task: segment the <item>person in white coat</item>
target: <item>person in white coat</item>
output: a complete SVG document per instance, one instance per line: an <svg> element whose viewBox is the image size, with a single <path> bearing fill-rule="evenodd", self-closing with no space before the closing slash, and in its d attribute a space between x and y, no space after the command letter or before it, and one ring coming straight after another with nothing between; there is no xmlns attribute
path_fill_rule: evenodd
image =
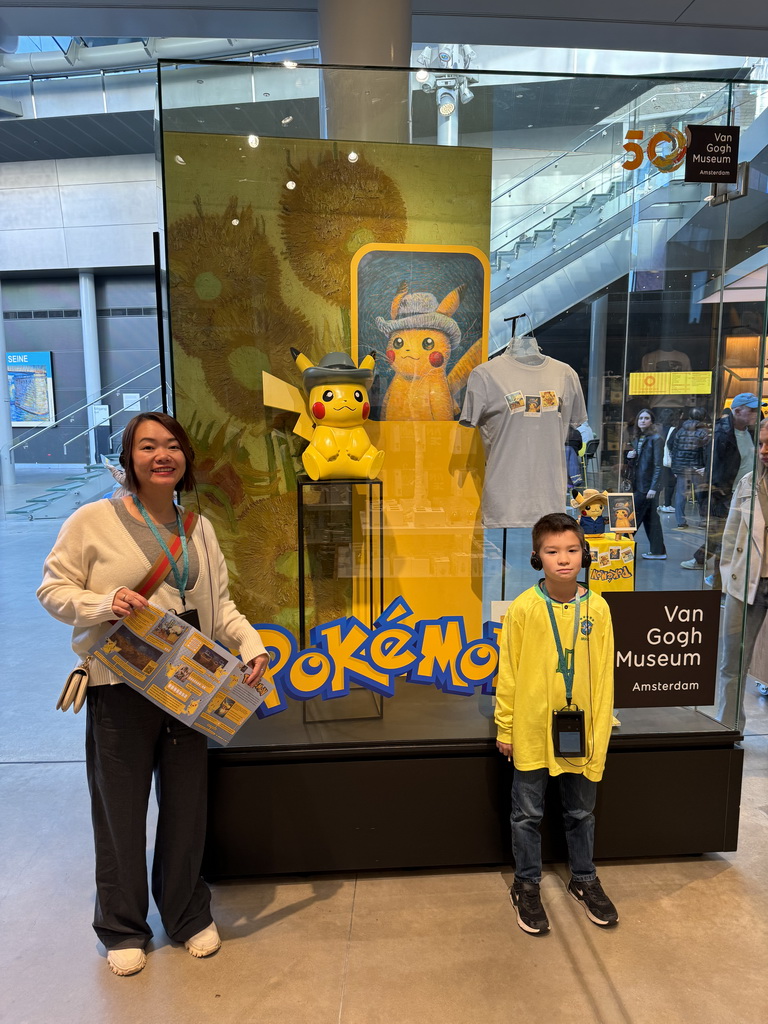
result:
<svg viewBox="0 0 768 1024"><path fill-rule="evenodd" d="M759 457L757 471L746 475L741 479L733 495L723 535L720 569L725 600L722 622L718 672L717 717L722 724L743 731L746 723L742 680L750 665L757 637L768 610L768 546L766 542L766 524L768 520L768 418L761 423L759 435Z"/></svg>

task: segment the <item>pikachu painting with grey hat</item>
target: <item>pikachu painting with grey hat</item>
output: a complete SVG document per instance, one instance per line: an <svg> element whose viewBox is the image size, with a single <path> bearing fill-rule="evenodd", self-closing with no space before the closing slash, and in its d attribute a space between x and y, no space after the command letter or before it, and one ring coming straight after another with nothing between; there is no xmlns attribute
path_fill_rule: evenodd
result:
<svg viewBox="0 0 768 1024"><path fill-rule="evenodd" d="M459 409L456 396L466 384L470 373L482 360L481 340L476 341L447 374L446 370L451 354L461 344L462 332L453 316L459 308L465 287L460 285L439 301L434 294L426 292L410 292L408 282L402 282L392 300L389 320L379 315L376 319L376 327L387 336L386 356L395 372L382 404L382 418L386 420L454 420L458 415Z"/></svg>

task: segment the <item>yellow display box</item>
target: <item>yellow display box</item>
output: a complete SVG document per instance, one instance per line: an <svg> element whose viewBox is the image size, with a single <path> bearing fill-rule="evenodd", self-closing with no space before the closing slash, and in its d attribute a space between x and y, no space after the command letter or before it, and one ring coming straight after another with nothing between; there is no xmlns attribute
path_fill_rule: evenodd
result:
<svg viewBox="0 0 768 1024"><path fill-rule="evenodd" d="M587 535L586 540L592 553L593 559L589 572L590 588L598 593L626 591L635 591L635 543L631 536L611 533L600 535Z"/></svg>

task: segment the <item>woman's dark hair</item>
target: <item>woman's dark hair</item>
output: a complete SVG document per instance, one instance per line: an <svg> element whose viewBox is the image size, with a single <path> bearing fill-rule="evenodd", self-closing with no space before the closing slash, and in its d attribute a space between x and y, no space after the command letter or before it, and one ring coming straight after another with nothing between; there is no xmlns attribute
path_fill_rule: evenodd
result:
<svg viewBox="0 0 768 1024"><path fill-rule="evenodd" d="M659 428L653 411L649 408L643 408L638 411L635 417L632 429L635 435L640 435L640 430L638 423L639 418L643 413L647 413L650 417L651 423L646 432L647 434L659 433Z"/></svg>
<svg viewBox="0 0 768 1024"><path fill-rule="evenodd" d="M176 419L165 413L159 412L149 412L139 414L130 420L124 429L122 437L122 451L118 460L125 470L125 487L133 493L138 492L138 482L133 470L132 453L136 431L142 422L149 420L156 422L170 432L178 442L186 461L185 473L179 484L179 491L191 491L195 486L194 464L195 454L186 431Z"/></svg>
<svg viewBox="0 0 768 1024"><path fill-rule="evenodd" d="M709 415L706 409L702 407L692 407L689 412L689 417L690 419L706 423L709 422Z"/></svg>

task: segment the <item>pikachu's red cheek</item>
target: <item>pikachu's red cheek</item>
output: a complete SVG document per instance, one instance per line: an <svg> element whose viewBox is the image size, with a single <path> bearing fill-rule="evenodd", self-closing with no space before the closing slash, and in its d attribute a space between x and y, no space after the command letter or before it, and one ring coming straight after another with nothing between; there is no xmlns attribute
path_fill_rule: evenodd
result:
<svg viewBox="0 0 768 1024"><path fill-rule="evenodd" d="M370 413L370 404L367 402L365 402L362 407L362 416L365 421L368 418Z"/></svg>
<svg viewBox="0 0 768 1024"><path fill-rule="evenodd" d="M312 408L312 412L313 416L316 420L320 420L324 418L326 411L324 404L321 402L314 402Z"/></svg>
<svg viewBox="0 0 768 1024"><path fill-rule="evenodd" d="M443 365L445 361L444 357L442 353L433 351L429 356L429 361L432 366L437 368Z"/></svg>
<svg viewBox="0 0 768 1024"><path fill-rule="evenodd" d="M386 353L386 357L392 364L395 360L395 353L393 349L388 349Z"/></svg>

